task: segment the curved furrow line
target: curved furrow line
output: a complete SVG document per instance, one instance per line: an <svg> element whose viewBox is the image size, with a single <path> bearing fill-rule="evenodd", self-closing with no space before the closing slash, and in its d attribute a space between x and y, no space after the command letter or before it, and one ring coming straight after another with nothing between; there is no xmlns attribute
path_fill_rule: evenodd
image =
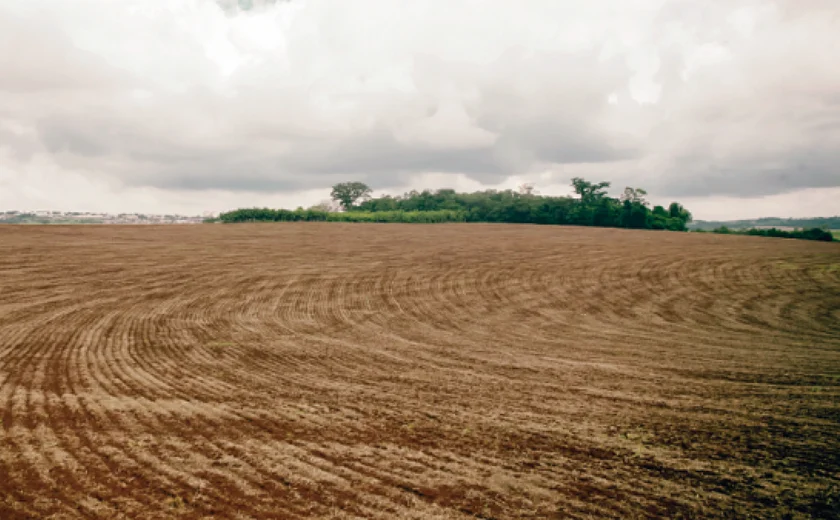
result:
<svg viewBox="0 0 840 520"><path fill-rule="evenodd" d="M206 429L209 431L213 431L215 429L214 426L216 425L212 425L213 424L209 425L206 426L210 426Z"/></svg>
<svg viewBox="0 0 840 520"><path fill-rule="evenodd" d="M264 289L270 285L272 280L257 276L243 279L237 281L236 286L247 295L243 298L238 298L238 308L231 311L231 322L240 334L249 334L255 337L262 337L264 334L263 326L259 319L259 310L270 296L269 292Z"/></svg>
<svg viewBox="0 0 840 520"><path fill-rule="evenodd" d="M133 432L146 431L146 425L134 418L132 408L125 409L121 403L143 402L143 397L133 397L134 393L139 387L114 364L111 354L114 346L109 340L114 332L113 324L119 315L117 310L103 315L97 326L87 328L85 335L79 339L87 347L88 356L80 356L78 365L90 366L94 371L88 372L89 382L86 391L75 394L76 408L82 415L82 427L75 430L75 442L86 447L87 451L93 459L86 462L87 469L99 468L100 485L110 485L112 492L130 497L139 504L149 504L153 498L149 496L149 487L160 481L158 469L147 465L136 456L131 456L128 444L132 440L123 438ZM126 475L131 477L115 481L114 476ZM165 485L174 486L167 479Z"/></svg>
<svg viewBox="0 0 840 520"><path fill-rule="evenodd" d="M355 475L334 467L327 467L323 464L318 464L319 459L310 452L294 444L283 442L270 441L246 445L254 463L272 469L278 482L282 482L289 492L294 494L297 502L296 515L321 516L329 514L331 502L342 504L342 510L350 512L355 510L357 515L363 512L358 503L359 497L357 485L350 485ZM346 500L347 496L353 496L353 501Z"/></svg>
<svg viewBox="0 0 840 520"><path fill-rule="evenodd" d="M475 279L475 285L478 293L473 302L476 307L476 312L484 314L491 311L506 304L509 300L509 296L507 292L512 284L518 279L514 269L507 267L496 270L486 268L478 269Z"/></svg>
<svg viewBox="0 0 840 520"><path fill-rule="evenodd" d="M693 284L688 282L693 281L685 273L697 272L696 267L710 268L707 261L694 261L689 260L680 262L672 262L655 267L662 275L659 280L659 285L666 288L661 292L661 296L651 311L670 325L683 324L676 329L690 330L704 324L713 325L717 328L723 327L728 320L728 314L724 314L713 311L716 301L720 299L715 296L715 286L704 284L704 290L699 291L693 289ZM743 327L740 323L736 327L727 326L733 332L742 331Z"/></svg>
<svg viewBox="0 0 840 520"><path fill-rule="evenodd" d="M282 487L278 486L269 473L262 471L243 460L240 449L229 440L247 432L248 428L235 431L230 435L226 426L230 422L223 419L214 420L203 415L204 408L195 409L190 413L190 403L179 403L177 408L149 416L146 420L156 423L157 430L145 430L170 432L164 443L152 436L148 442L153 443L156 460L148 462L153 469L167 473L177 472L186 483L182 494L200 493L211 503L223 503L245 514L258 514L261 506L259 500L264 501L273 494L282 495ZM229 466L226 472L219 471L218 461L226 461ZM186 426L182 418L185 413L188 418Z"/></svg>
<svg viewBox="0 0 840 520"><path fill-rule="evenodd" d="M264 472L271 474L274 481L280 483L288 493L296 498L290 505L296 505L296 514L305 514L305 509L310 508L309 515L315 514L319 516L328 513L322 502L328 502L332 499L344 502L340 495L354 496L355 487L350 485L353 475L323 467L311 453L290 442L273 440L247 444L248 451L243 453L242 459ZM355 508L356 496L352 502L345 502L344 507Z"/></svg>
<svg viewBox="0 0 840 520"><path fill-rule="evenodd" d="M250 501L242 495L235 501L236 495L231 490L217 491L211 488L205 489L205 481L183 465L183 452L179 450L167 450L159 438L151 432L171 431L189 440L188 430L182 429L182 420L178 417L167 419L160 408L160 402L129 398L105 407L99 402L85 403L96 424L107 425L94 435L95 453L105 461L112 473L101 484L108 484L142 504L153 507L155 503L168 497L182 500L202 490L203 494L217 503L230 503L245 512ZM191 454L199 453L204 446L192 440ZM131 487L119 489L127 479L131 483Z"/></svg>
<svg viewBox="0 0 840 520"><path fill-rule="evenodd" d="M354 328L364 327L365 328L372 326L372 322L376 314L382 314L384 309L382 304L383 300L381 295L376 291L379 284L378 280L383 276L379 274L375 275L373 274L365 273L356 277L351 289L343 288L344 301L340 304L344 307L342 312L355 316L354 323Z"/></svg>
<svg viewBox="0 0 840 520"><path fill-rule="evenodd" d="M452 314L445 313L441 316L442 321L438 321L438 308L441 288L445 274L439 271L435 271L424 280L417 276L409 276L402 285L404 297L400 307L406 310L411 320L407 332L416 328L435 328L442 332L447 331L453 334L457 334L457 328L453 332ZM420 330L421 337L424 332Z"/></svg>
<svg viewBox="0 0 840 520"><path fill-rule="evenodd" d="M283 307L288 305L287 298L290 289L298 284L300 277L299 275L294 275L284 279L283 284L273 286L270 290L270 298L267 300L266 305L262 306L256 314L255 319L265 327L269 327L271 332L272 337L281 338L296 334L294 330L286 323L282 320L277 318L283 314L280 312Z"/></svg>
<svg viewBox="0 0 840 520"><path fill-rule="evenodd" d="M105 464L112 475L124 472L139 472L147 484L157 482L164 463L155 463L154 459L141 460L137 457L125 456L127 450L124 443L110 436L102 437L100 433L95 439L82 441L94 453L98 455L100 461L117 457L123 462L128 461L128 469L121 465ZM87 395L97 395L97 390L107 400L111 396L127 395L140 388L130 383L131 379L105 368L110 365L107 353L110 349L107 341L100 341L98 330L109 330L102 327L90 327L87 333L89 337L83 338L86 345L104 345L97 355L101 355L104 350L106 358L95 365L106 370L101 374L93 374L93 379L99 382L101 386L93 388ZM140 431L155 431L155 425L141 420L131 421L131 413L119 415L103 407L102 397L98 397L94 400L79 399L80 407L88 416L85 421L85 425L98 424L108 424L117 432ZM129 493L141 504L149 493L146 484L129 489L119 489L122 494ZM191 490L185 476L181 475L181 490ZM153 407L147 405L146 413L154 415ZM145 399L133 397L132 402L142 403ZM114 381L121 381L125 387L113 386ZM170 481L165 484L171 487L178 486ZM110 478L105 477L100 480L108 481ZM91 468L89 461L85 466ZM127 416L129 421L123 421ZM99 475L108 475L106 472Z"/></svg>
<svg viewBox="0 0 840 520"><path fill-rule="evenodd" d="M546 515L565 509L570 516L653 516L727 508L757 517L769 510L743 497L765 493L731 471L726 478L738 485L714 496L731 461L760 476L772 470L774 485L825 484L817 474L804 477L797 465L814 463L815 446L829 454L835 419L833 369L838 367L840 302L840 252L828 245L743 238L524 226L348 227L337 224L147 230L72 229L73 237L42 229L37 240L23 232L13 256L32 265L28 270L6 270L0 258L0 292L15 296L16 304L0 304L0 449L0 513L65 516L200 517L237 511L244 516L436 517ZM780 433L792 420L803 433L795 440ZM772 463L781 448L794 465ZM697 490L713 499L704 506L695 499ZM49 501L37 500L39 490L47 490Z"/></svg>
<svg viewBox="0 0 840 520"><path fill-rule="evenodd" d="M679 330L689 331L700 326L719 325L721 320L720 316L712 312L716 300L714 286L704 278L698 278L693 275L700 272L699 267L709 267L710 260L705 259L692 259L681 262L673 262L666 266L668 279L671 283L668 294L662 300L660 308L667 313L669 323L679 325Z"/></svg>
<svg viewBox="0 0 840 520"><path fill-rule="evenodd" d="M92 376L86 372L87 360L80 349L76 349L66 368L65 380L68 385L68 392L62 396L62 402L64 415L61 419L66 425L67 431L74 434L65 435L63 442L68 453L78 454L77 459L83 470L96 483L91 487L100 489L97 500L107 504L107 493L111 494L122 502L131 501L140 507L147 508L153 505L154 501L148 495L149 479L140 477L130 468L117 464L106 450L108 445L103 444L97 433L99 423L95 410L91 409L83 396L90 394L77 385L82 381L90 380ZM116 480L118 484L102 491L103 485ZM92 515L95 516L114 516L116 512L110 511L108 515ZM106 424L113 424L112 420Z"/></svg>
<svg viewBox="0 0 840 520"><path fill-rule="evenodd" d="M318 302L322 296L319 283L321 277L314 276L310 278L305 291L305 295L301 298L301 311L297 322L304 325L303 333L307 334L318 330L319 326L317 316Z"/></svg>
<svg viewBox="0 0 840 520"><path fill-rule="evenodd" d="M799 298L795 301L796 305L785 306L779 311L780 316L793 315L804 325L797 330L800 335L804 332L827 339L835 337L840 330L840 323L832 317L832 312L840 308L840 295L836 289L840 284L840 262L835 264L815 261L815 265L808 268L801 272L801 277L793 283L787 284L798 288L807 287L807 294L798 293ZM784 269L785 272L790 273L791 269ZM791 274L786 280L790 282Z"/></svg>
<svg viewBox="0 0 840 520"><path fill-rule="evenodd" d="M397 334L411 342L432 344L451 343L463 335L463 330L473 326L472 308L457 307L453 302L458 296L455 289L456 281L460 279L455 270L449 269L445 271L436 271L423 282L412 275L398 282L398 290L387 290L390 295L396 300L406 316L410 318L405 327L400 328Z"/></svg>
<svg viewBox="0 0 840 520"><path fill-rule="evenodd" d="M206 377L195 369L194 352L203 350L184 340L174 341L168 338L162 339L157 336L158 327L153 325L154 321L151 313L135 307L129 312L122 314L115 319L112 326L119 331L115 338L113 352L123 354L114 357L112 362L119 373L115 375L132 386L133 390L130 395L136 395L151 400L176 398L198 400L224 400L236 387L231 384L224 384L215 377ZM166 392L158 392L161 387Z"/></svg>
<svg viewBox="0 0 840 520"><path fill-rule="evenodd" d="M187 413L191 428L182 430L178 427L181 422L176 418L171 421L162 419L157 412L161 406L160 402L149 401L147 405L139 407L139 411L150 419L142 420L138 419L142 431L170 431L181 432L182 438L188 438L192 435L198 435L202 441L198 442L194 436L192 454L197 457L202 450L207 449L220 453L220 457L231 457L231 452L225 449L224 445L213 441L211 437L199 432L218 432L221 424L216 420L208 417L204 407L198 407L195 401L183 400L178 406L187 410L193 408L193 413ZM240 499L241 503L237 506L240 510L244 510L244 503L250 501L249 497L255 493L263 486L265 481L260 479L263 475L258 471L250 473L246 471L238 476L238 481L247 484ZM250 420L246 413L235 411L227 411L226 415L241 421ZM157 464L149 469L152 474L167 463L162 460L158 462L144 461L148 464ZM152 417L157 424L150 422ZM185 395L185 400L190 398ZM201 447L201 451L195 446Z"/></svg>
<svg viewBox="0 0 840 520"><path fill-rule="evenodd" d="M48 413L50 420L52 435L67 456L76 476L90 482L98 483L105 480L104 476L110 474L110 468L98 469L101 465L101 460L78 457L80 447L90 453L95 453L95 443L90 441L87 431L90 426L90 414L83 405L79 406L79 395L89 390L91 377L85 377L89 363L84 351L76 346L82 341L89 326L96 318L95 312L88 312L88 318L76 323L71 336L61 339L64 346L62 358L56 360L55 368L57 372L52 382L56 386L52 388L56 401L55 405ZM71 483L74 477L68 477Z"/></svg>
<svg viewBox="0 0 840 520"><path fill-rule="evenodd" d="M740 305L739 312L745 319L756 324L763 331L772 331L800 338L804 335L820 339L826 335L818 321L814 319L814 302L820 302L833 295L809 282L808 277L797 277L795 282L786 286L795 287L794 291L777 288L771 290L760 288L754 295L744 299ZM767 264L759 268L754 276L756 286L764 280L775 286L773 275L774 269Z"/></svg>
<svg viewBox="0 0 840 520"><path fill-rule="evenodd" d="M192 406L187 402L181 402L173 409L161 408L159 403L142 411L137 419L144 432L168 431L170 441L162 442L157 437L149 435L145 449L140 451L143 457L130 457L147 469L148 477L154 479L157 474L167 475L170 481L165 490L183 498L200 493L209 503L226 504L245 514L257 514L260 505L254 502L255 498L265 494L266 482L260 478L265 476L254 468L250 468L235 456L237 449L220 434L220 428L228 422L223 419L215 420L208 417L205 408ZM241 469L220 473L214 470L216 460L234 460Z"/></svg>
<svg viewBox="0 0 840 520"><path fill-rule="evenodd" d="M688 317L692 318L697 311L702 309L703 320L697 319L694 323L706 325L720 331L736 334L753 334L756 330L755 324L742 319L739 313L741 304L731 299L728 295L741 292L743 285L734 283L738 278L737 273L729 272L733 267L729 260L701 266L703 269L699 271L701 281L709 290L705 293L707 300L704 305L699 309L692 307ZM724 283L715 283L722 280Z"/></svg>
<svg viewBox="0 0 840 520"><path fill-rule="evenodd" d="M481 319L481 315L474 304L478 295L477 284L478 274L482 268L464 265L457 268L448 268L444 270L443 286L447 289L438 293L440 298L440 305L438 316L444 315L449 316L460 316L455 325L455 331L460 332L468 328Z"/></svg>
<svg viewBox="0 0 840 520"><path fill-rule="evenodd" d="M83 331L94 329L91 325L96 318L92 312L88 319L77 323L77 328L70 336L63 340L60 355L46 372L50 385L45 385L46 413L50 426L41 433L51 438L51 445L55 446L53 460L54 467L69 466L69 470L61 476L62 485L85 494L85 490L99 488L96 499L84 503L89 515L101 517L115 515L116 511L105 506L125 495L129 486L125 484L117 488L102 489L101 484L110 480L115 468L107 466L95 443L86 432L90 425L91 413L78 403L78 396L83 395L92 389L85 379L76 375L90 362L76 346L80 343L87 344ZM143 487L134 486L134 494L143 496ZM92 456L87 457L81 456L85 451Z"/></svg>
<svg viewBox="0 0 840 520"><path fill-rule="evenodd" d="M376 278L372 288L373 294L379 295L382 313L374 319L374 322L381 323L389 319L392 321L394 327L400 327L410 319L408 312L402 306L399 301L399 293L394 290L398 287L397 280L400 275L396 269L385 268Z"/></svg>
<svg viewBox="0 0 840 520"><path fill-rule="evenodd" d="M54 421L56 413L51 401L54 394L47 387L47 376L51 374L52 361L60 360L68 345L68 339L59 324L65 322L78 322L77 317L86 315L85 309L75 310L69 309L45 320L57 330L44 325L22 338L18 338L21 342L33 346L23 355L17 358L19 365L7 365L7 369L20 376L6 387L8 395L3 416L3 423L6 440L14 450L23 453L44 489L55 489L62 487L72 490L83 490L84 486L64 464L65 458L73 465L78 465L77 461L62 454L62 447L56 440ZM58 505L70 511L78 507L67 496L60 496L57 500ZM9 475L13 481L17 479L16 472ZM81 320L81 325L91 319Z"/></svg>
<svg viewBox="0 0 840 520"><path fill-rule="evenodd" d="M171 332L172 328L158 324L159 315L137 308L125 316L147 316L144 320L128 319L127 331L141 331L142 337L140 341L130 332L126 333L123 343L127 358L133 367L139 371L147 387L152 389L165 388L162 396L189 395L202 398L223 400L238 388L234 384L224 382L214 375L205 373L201 367L205 367L222 362L230 347L230 342L209 342L204 345L198 344L190 335L190 330L181 327L177 336ZM173 305L169 310L172 316L177 316L176 309ZM189 323L189 319L178 317L176 322Z"/></svg>
<svg viewBox="0 0 840 520"><path fill-rule="evenodd" d="M318 470L316 480L326 479L333 484L337 482L332 475L337 474L345 483L358 479L358 475L341 466L336 466L329 463L320 454L304 453L297 448L298 452L290 458L287 454L287 450L281 450L269 443L261 442L257 445L262 451L261 455L254 461L255 465L276 465L278 472L277 476L283 481L292 481L300 486L300 475L312 474L312 470ZM319 486L318 493L331 495L335 492L330 488L325 489ZM358 483L354 482L352 487L344 486L344 493L349 493L358 487ZM354 503L363 497L355 496Z"/></svg>
<svg viewBox="0 0 840 520"><path fill-rule="evenodd" d="M327 490L333 494L352 494L354 503L374 506L378 509L361 509L361 513L380 515L391 515L398 514L402 517L422 519L444 514L446 518L461 518L469 516L428 502L415 500L416 494L409 489L415 487L411 482L392 486L394 479L383 480L376 474L376 469L370 469L363 463L358 464L348 463L342 452L350 451L351 447L332 442L320 445L304 442L295 447L298 452L296 458L304 464L290 469L308 472L330 479L334 474L339 480L331 480L332 487ZM407 502L412 504L411 513L403 509Z"/></svg>
<svg viewBox="0 0 840 520"><path fill-rule="evenodd" d="M357 304L359 311L363 313L367 322L366 325L372 326L371 322L375 319L377 315L385 315L390 317L395 320L400 318L401 310L399 307L393 307L386 288L388 279L393 279L393 273L386 268L377 273L366 273L360 277L360 287L357 299L359 300Z"/></svg>
<svg viewBox="0 0 840 520"><path fill-rule="evenodd" d="M230 349L236 346L226 340L231 333L227 330L219 342L207 340L216 339L211 335L201 334L194 323L205 321L206 309L199 304L210 299L199 296L189 300L178 300L171 298L156 305L154 309L143 309L149 303L139 304L125 315L145 317L140 323L132 318L128 320L127 330L142 330L142 341L137 341L136 334L129 332L124 341L126 351L133 365L141 368L150 388L166 387L166 395L189 395L214 400L223 400L236 390L236 384L225 382L214 376L208 377L202 368L231 359ZM171 327L172 323L179 324L184 323L184 327Z"/></svg>
<svg viewBox="0 0 840 520"><path fill-rule="evenodd" d="M427 466L416 463L410 471L398 466L405 466L405 451L396 446L387 453L365 451L359 452L342 446L328 445L335 455L327 456L322 448L317 451L321 458L320 466L329 471L334 472L340 467L367 480L375 486L371 491L379 493L393 503L398 504L412 494L422 496L424 507L441 507L434 500L435 495L443 495L443 507L461 517L471 517L482 512L480 507L476 510L469 506L470 501L465 495L446 497L440 492L450 487L450 482L477 473L487 473L488 466L476 465L452 465L445 471L433 472ZM478 497L491 490L484 486L477 485L472 488L472 495ZM373 453L383 456L377 460L370 460ZM515 481L515 477L507 477L511 481ZM479 504L484 500L478 499Z"/></svg>
<svg viewBox="0 0 840 520"><path fill-rule="evenodd" d="M322 328L339 333L360 324L349 316L352 308L348 306L346 289L347 285L355 286L355 280L348 280L338 276L319 279L319 284L317 292L319 296L317 307L315 311L316 320Z"/></svg>

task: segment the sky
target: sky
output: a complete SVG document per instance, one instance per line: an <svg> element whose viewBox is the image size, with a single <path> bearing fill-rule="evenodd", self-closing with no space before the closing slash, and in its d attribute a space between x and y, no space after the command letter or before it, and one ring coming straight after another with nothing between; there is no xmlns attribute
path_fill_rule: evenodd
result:
<svg viewBox="0 0 840 520"><path fill-rule="evenodd" d="M202 214L250 206L307 207L329 198L330 186L341 181L363 181L378 194L399 194L412 189L505 189L532 182L541 194L568 195L572 177L611 182L616 196L627 186L644 188L655 205L680 200L699 220L840 215L840 68L835 64L840 32L840 4L835 0L429 0L418 2L393 0L0 0L0 209Z"/></svg>

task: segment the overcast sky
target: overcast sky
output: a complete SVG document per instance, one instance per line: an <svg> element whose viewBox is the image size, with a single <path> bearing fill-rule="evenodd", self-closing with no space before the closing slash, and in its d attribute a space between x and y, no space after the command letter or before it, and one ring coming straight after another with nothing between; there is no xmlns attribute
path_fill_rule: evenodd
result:
<svg viewBox="0 0 840 520"><path fill-rule="evenodd" d="M836 0L405 0L26 0L0 0L0 208L200 213L244 206L304 207L328 198L331 184L347 180L365 181L379 194L426 188L509 188L532 181L543 194L566 194L571 177L611 181L616 195L626 186L646 187L654 204L680 200L700 219L840 215L840 3Z"/></svg>

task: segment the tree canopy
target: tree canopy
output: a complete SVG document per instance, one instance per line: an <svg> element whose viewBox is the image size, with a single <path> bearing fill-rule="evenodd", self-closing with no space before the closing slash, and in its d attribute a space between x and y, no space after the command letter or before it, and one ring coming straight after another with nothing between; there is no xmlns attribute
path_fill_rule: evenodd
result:
<svg viewBox="0 0 840 520"><path fill-rule="evenodd" d="M538 194L532 185L523 185L517 190L488 190L469 193L460 193L450 189L411 191L399 196L386 195L372 199L370 187L360 182L349 182L333 185L331 197L344 208L343 216L328 216L327 207L294 210L242 209L222 216L222 221L283 220L308 220L445 222L458 221L574 225L683 231L691 220L691 213L676 201L667 208L658 205L652 209L645 197L648 193L640 188L626 188L621 196L616 198L608 196L609 182L591 182L581 178L573 178L571 183L575 196L547 196Z"/></svg>
<svg viewBox="0 0 840 520"><path fill-rule="evenodd" d="M337 184L332 187L331 198L339 202L345 211L352 209L358 200L365 200L369 198L372 192L371 188L362 182L346 182Z"/></svg>
<svg viewBox="0 0 840 520"><path fill-rule="evenodd" d="M581 178L574 178L571 183L576 196L569 197L538 195L531 185L527 189L511 190L488 190L471 193L459 193L451 189L412 191L396 197L387 195L367 200L358 205L356 211L421 211L454 210L463 212L467 221L578 225L648 229L686 230L686 224L691 221L691 214L678 203L672 203L669 211L659 205L652 210L645 197L648 192L639 188L626 188L622 197L613 198L608 195L609 182L590 182Z"/></svg>

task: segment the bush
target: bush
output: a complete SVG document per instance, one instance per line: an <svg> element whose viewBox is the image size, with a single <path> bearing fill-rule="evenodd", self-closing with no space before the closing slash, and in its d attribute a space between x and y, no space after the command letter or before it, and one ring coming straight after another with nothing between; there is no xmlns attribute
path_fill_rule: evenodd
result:
<svg viewBox="0 0 840 520"><path fill-rule="evenodd" d="M809 240L824 241L833 241L834 238L831 232L818 228L813 228L806 230L800 230L786 231L775 228L763 229L752 228L747 230L735 231L731 230L725 226L722 226L713 230L714 233L723 234L736 234L780 238L785 238Z"/></svg>
<svg viewBox="0 0 840 520"><path fill-rule="evenodd" d="M332 212L309 209L305 210L301 208L294 210L259 208L239 209L224 213L219 216L219 220L225 223L250 222L283 222L306 221L355 222L384 223L427 223L464 222L467 218L463 212L450 210L426 211L366 211Z"/></svg>

